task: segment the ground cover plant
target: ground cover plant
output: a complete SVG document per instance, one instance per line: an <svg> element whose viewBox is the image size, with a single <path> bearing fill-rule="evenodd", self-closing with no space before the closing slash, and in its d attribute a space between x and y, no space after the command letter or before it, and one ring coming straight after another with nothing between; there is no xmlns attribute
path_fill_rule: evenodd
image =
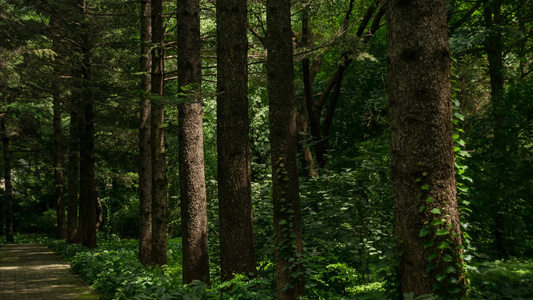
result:
<svg viewBox="0 0 533 300"><path fill-rule="evenodd" d="M64 241L44 236L28 235L18 235L17 240L21 243L39 242L44 243L69 262L74 272L79 275L97 291L103 299L267 299L275 299L275 286L272 278L258 277L250 279L243 275L236 276L234 280L225 283L215 282L210 286L197 282L184 286L181 279L181 270L180 239L169 240L169 264L161 268L144 268L137 260L137 240L131 239L122 240L115 236L100 236L98 249L89 249L77 244L68 244ZM529 299L533 297L533 261L529 259L510 258L505 260L491 260L485 257L475 259L469 266L469 296L463 299ZM362 284L355 271L339 265L329 266L310 275L309 280L315 283L309 285L309 293L303 299L389 299L385 291L385 283L382 278L370 283ZM338 285L328 288L325 280ZM213 274L218 271L213 269ZM316 284L321 282L325 285Z"/></svg>

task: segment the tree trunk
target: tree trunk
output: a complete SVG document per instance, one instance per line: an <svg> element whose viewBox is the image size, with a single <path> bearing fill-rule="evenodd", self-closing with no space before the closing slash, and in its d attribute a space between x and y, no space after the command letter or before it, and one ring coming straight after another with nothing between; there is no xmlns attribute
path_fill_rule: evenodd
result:
<svg viewBox="0 0 533 300"><path fill-rule="evenodd" d="M80 106L83 118L79 124L81 130L80 137L80 222L81 244L89 248L96 248L97 244L96 239L96 193L95 170L94 141L95 136L94 125L94 102L92 89L91 58L91 52L90 39L87 30L89 25L84 22L81 25L85 32L81 39L82 41L81 47L82 61L81 73L82 77L82 102ZM79 8L85 17L87 14L87 8L85 0L80 0Z"/></svg>
<svg viewBox="0 0 533 300"><path fill-rule="evenodd" d="M3 165L4 170L5 192L4 196L5 202L6 240L8 242L14 242L14 221L13 198L11 175L10 146L10 139L6 129L5 122L5 115L0 116L1 120L0 127L3 149L4 167Z"/></svg>
<svg viewBox="0 0 533 300"><path fill-rule="evenodd" d="M491 91L491 99L493 123L493 142L495 153L499 161L504 161L507 156L507 145L505 133L501 131L501 124L504 118L503 112L505 111L503 100L504 94L504 73L503 50L502 35L500 27L502 22L501 9L501 4L497 1L490 3L486 0L484 0L484 13L485 25L488 32L485 42L485 46L487 54ZM492 200L494 215L493 217L496 224L493 228L494 241L496 250L504 257L514 254L512 238L509 233L508 226L508 217L499 211L503 205L502 200L503 198L500 190L496 188L491 194L494 198ZM504 177L506 173L499 170L495 170L494 182L492 186L497 187L508 179Z"/></svg>
<svg viewBox="0 0 533 300"><path fill-rule="evenodd" d="M303 72L302 79L304 86L304 92L300 109L297 119L298 139L298 153L300 153L300 159L303 170L311 177L318 177L318 175L310 149L307 142L307 134L309 118L308 105L309 101L314 101L312 92L314 79L318 71L319 61L314 62L312 69L311 67L310 58L307 56L302 59L302 70ZM310 24L309 9L307 4L302 11L302 30L301 47L308 47L312 39L312 32Z"/></svg>
<svg viewBox="0 0 533 300"><path fill-rule="evenodd" d="M151 54L151 9L150 0L141 0L141 49L140 66L142 74L141 81L141 88L146 94L141 97L140 102L139 152L139 188L140 192L139 199L140 203L139 238L139 259L142 264L146 266L151 264L152 223L152 180L151 157L151 105L149 97L147 95L151 90Z"/></svg>
<svg viewBox="0 0 533 300"><path fill-rule="evenodd" d="M63 182L62 157L63 156L62 143L61 109L61 104L58 95L54 95L53 103L54 107L54 151L53 155L54 163L54 197L56 205L57 221L57 237L60 239L66 239L67 235L66 229L65 210Z"/></svg>
<svg viewBox="0 0 533 300"><path fill-rule="evenodd" d="M185 94L178 106L179 171L183 252L183 283L189 283L196 279L209 284L210 282L207 228L206 193L205 184L203 142L203 116L201 98L201 50L200 27L200 9L199 0L179 0L177 8L178 51L178 91Z"/></svg>
<svg viewBox="0 0 533 300"><path fill-rule="evenodd" d="M300 206L297 163L297 137L294 81L292 32L291 27L291 4L290 0L279 1L267 0L267 26L268 30L267 43L267 80L270 108L269 112L272 166L274 221L276 278L278 299L298 299L304 292L304 274L300 260L302 253L302 240L300 216Z"/></svg>
<svg viewBox="0 0 533 300"><path fill-rule="evenodd" d="M81 240L79 238L78 219L78 209L79 205L78 200L78 188L79 168L78 164L79 142L79 135L78 124L79 120L77 108L76 95L73 95L72 100L72 105L73 109L70 114L68 159L68 174L67 185L68 183L67 224L68 233L67 242L70 243L77 243Z"/></svg>
<svg viewBox="0 0 533 300"><path fill-rule="evenodd" d="M57 79L52 82L53 112L53 123L54 135L53 142L54 140L53 153L54 175L54 197L56 206L57 226L57 239L67 239L67 229L65 215L65 204L63 178L63 168L62 163L63 155L62 138L63 134L62 127L61 108L60 89L60 85ZM59 51L58 42L54 34L54 39L52 44L52 48L57 54ZM55 17L51 17L50 24L51 22L53 32L58 25ZM54 67L54 71L57 71L57 67Z"/></svg>
<svg viewBox="0 0 533 300"><path fill-rule="evenodd" d="M254 249L255 244L253 226L251 190L251 182L249 134L248 97L248 81L247 58L248 49L247 28L247 5L246 0L218 0L217 5L217 116L218 181L221 267L222 281L231 280L235 274L256 274L256 263Z"/></svg>
<svg viewBox="0 0 533 300"><path fill-rule="evenodd" d="M164 143L164 103L162 98L163 94L164 79L163 75L164 55L164 37L162 0L154 0L151 4L152 46L152 51L151 88L153 95L160 97L151 104L151 139L152 173L152 264L159 265L165 265L167 261L167 196L166 159Z"/></svg>
<svg viewBox="0 0 533 300"><path fill-rule="evenodd" d="M392 177L392 190L395 210L394 215L395 233L399 258L398 274L402 299L406 294L413 293L414 297L435 292L446 297L460 296L464 283L462 268L462 245L455 179L450 74L450 55L448 42L446 6L446 0L417 0L411 1L393 0L388 2L387 15L388 76Z"/></svg>

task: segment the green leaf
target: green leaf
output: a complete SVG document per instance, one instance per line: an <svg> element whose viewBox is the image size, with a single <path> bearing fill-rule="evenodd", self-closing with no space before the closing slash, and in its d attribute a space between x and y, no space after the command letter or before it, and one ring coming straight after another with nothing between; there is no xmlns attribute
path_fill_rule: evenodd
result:
<svg viewBox="0 0 533 300"><path fill-rule="evenodd" d="M432 197L428 197L425 201L429 203L435 202L434 201L434 199Z"/></svg>
<svg viewBox="0 0 533 300"><path fill-rule="evenodd" d="M436 236L442 236L450 233L449 232L449 231L445 229L439 228L441 229L438 229L436 234L438 235Z"/></svg>
<svg viewBox="0 0 533 300"><path fill-rule="evenodd" d="M446 274L442 273L438 273L436 277L437 281L441 281L445 279L446 278Z"/></svg>
<svg viewBox="0 0 533 300"><path fill-rule="evenodd" d="M431 261L435 259L438 255L438 253L434 252L432 254L431 252L428 256L428 260Z"/></svg>
<svg viewBox="0 0 533 300"><path fill-rule="evenodd" d="M423 190L429 190L429 185L428 184L424 184L421 188Z"/></svg>
<svg viewBox="0 0 533 300"><path fill-rule="evenodd" d="M429 229L425 227L423 228L422 228L419 234L419 237L423 237L429 234Z"/></svg>
<svg viewBox="0 0 533 300"><path fill-rule="evenodd" d="M444 241L438 246L438 249L446 249L450 247L448 246L450 246L448 242Z"/></svg>
<svg viewBox="0 0 533 300"><path fill-rule="evenodd" d="M441 210L438 208L433 208L430 212L433 214L441 214Z"/></svg>
<svg viewBox="0 0 533 300"><path fill-rule="evenodd" d="M449 274L452 273L456 273L456 269L452 266L448 266L445 270L445 272Z"/></svg>
<svg viewBox="0 0 533 300"><path fill-rule="evenodd" d="M432 221L431 225L436 226L441 225L443 223L443 219L436 219Z"/></svg>
<svg viewBox="0 0 533 300"><path fill-rule="evenodd" d="M421 212L425 210L426 206L422 206L419 208L419 212Z"/></svg>
<svg viewBox="0 0 533 300"><path fill-rule="evenodd" d="M436 243L434 241L428 240L430 241L426 241L424 245L424 248L427 248L432 246Z"/></svg>
<svg viewBox="0 0 533 300"><path fill-rule="evenodd" d="M443 256L442 259L443 261L448 262L450 262L454 259L448 254L447 254Z"/></svg>

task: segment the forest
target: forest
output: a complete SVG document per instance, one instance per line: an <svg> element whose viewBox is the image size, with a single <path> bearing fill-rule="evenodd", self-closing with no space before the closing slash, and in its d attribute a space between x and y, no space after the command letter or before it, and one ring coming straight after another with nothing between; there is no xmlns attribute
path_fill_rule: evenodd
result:
<svg viewBox="0 0 533 300"><path fill-rule="evenodd" d="M533 299L533 0L51 0L0 0L0 243L42 242L55 251L105 299Z"/></svg>

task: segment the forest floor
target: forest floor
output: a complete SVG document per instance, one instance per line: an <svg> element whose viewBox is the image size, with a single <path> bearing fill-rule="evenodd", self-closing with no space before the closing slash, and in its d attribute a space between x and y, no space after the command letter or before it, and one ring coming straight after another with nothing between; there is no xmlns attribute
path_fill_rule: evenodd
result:
<svg viewBox="0 0 533 300"><path fill-rule="evenodd" d="M42 244L2 244L0 247L0 299L6 300L39 299L99 299L99 296L92 291L77 277L71 272L69 264L62 259L44 245Z"/></svg>

